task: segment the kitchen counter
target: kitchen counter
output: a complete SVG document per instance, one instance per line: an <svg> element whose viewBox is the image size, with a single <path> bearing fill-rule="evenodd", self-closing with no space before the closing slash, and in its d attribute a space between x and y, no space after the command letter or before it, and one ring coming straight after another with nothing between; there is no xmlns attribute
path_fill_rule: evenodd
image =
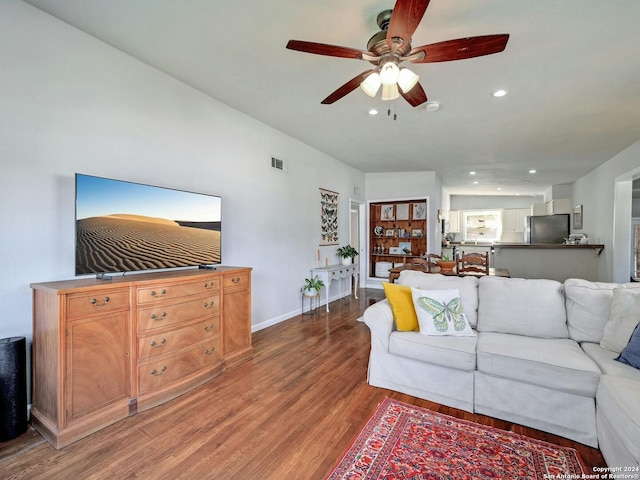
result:
<svg viewBox="0 0 640 480"><path fill-rule="evenodd" d="M580 278L592 281L598 281L599 275L599 258L604 248L604 244L567 245L559 244L494 243L492 259L492 266L498 268L505 268L509 270L512 277L529 278L541 278L552 279L562 282L569 278Z"/></svg>
<svg viewBox="0 0 640 480"><path fill-rule="evenodd" d="M598 255L603 251L605 247L604 244L584 244L576 245L554 244L535 244L513 243L503 243L497 242L493 244L494 249L505 248L539 249L558 249L569 250L574 249L581 250L585 249L587 250L591 249L596 251Z"/></svg>

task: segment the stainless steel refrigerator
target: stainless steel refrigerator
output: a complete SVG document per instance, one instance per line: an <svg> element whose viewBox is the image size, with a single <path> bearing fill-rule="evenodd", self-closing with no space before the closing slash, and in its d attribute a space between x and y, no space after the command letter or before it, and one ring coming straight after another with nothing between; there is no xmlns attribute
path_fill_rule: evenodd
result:
<svg viewBox="0 0 640 480"><path fill-rule="evenodd" d="M525 223L524 242L532 244L559 244L564 243L565 239L569 236L570 230L570 214L555 214L557 215L535 216L529 216L525 218Z"/></svg>

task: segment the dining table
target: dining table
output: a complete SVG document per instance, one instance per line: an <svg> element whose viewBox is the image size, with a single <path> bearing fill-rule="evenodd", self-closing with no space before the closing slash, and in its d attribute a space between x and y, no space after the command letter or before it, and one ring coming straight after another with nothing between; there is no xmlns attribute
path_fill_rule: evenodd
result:
<svg viewBox="0 0 640 480"><path fill-rule="evenodd" d="M482 276L482 274L468 272L458 273L455 269L450 271L435 271L431 272L426 265L418 265L407 264L395 267L394 267L389 270L389 283L393 283L399 278L401 271L410 270L420 271L425 273L438 273L449 276ZM491 268L489 270L489 276L510 277L509 271L504 268Z"/></svg>

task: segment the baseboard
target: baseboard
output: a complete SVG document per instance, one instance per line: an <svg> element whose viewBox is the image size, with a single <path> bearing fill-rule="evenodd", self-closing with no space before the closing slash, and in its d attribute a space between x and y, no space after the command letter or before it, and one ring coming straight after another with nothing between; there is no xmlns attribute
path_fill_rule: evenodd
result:
<svg viewBox="0 0 640 480"><path fill-rule="evenodd" d="M252 333L254 333L261 330L277 324L302 314L301 307L294 310L270 319L265 320L259 323L252 324ZM322 307L324 310L326 303L322 295L321 298L317 305L318 310ZM329 297L329 303L343 298L346 299L347 297L342 297L338 295L333 295L335 296ZM308 308L308 304L305 301L305 307ZM305 314L307 310L305 310Z"/></svg>

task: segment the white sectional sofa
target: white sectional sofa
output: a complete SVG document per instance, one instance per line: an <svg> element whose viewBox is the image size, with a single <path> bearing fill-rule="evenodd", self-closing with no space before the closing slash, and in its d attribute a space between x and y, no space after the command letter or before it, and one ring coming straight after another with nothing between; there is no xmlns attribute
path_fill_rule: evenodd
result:
<svg viewBox="0 0 640 480"><path fill-rule="evenodd" d="M371 349L367 381L374 386L391 389L468 411L489 415L569 438L593 447L599 446L609 466L640 466L640 370L615 360L628 341L640 317L640 307L635 315L628 313L640 304L640 284L621 285L570 279L563 284L553 280L486 277L456 277L410 271L403 271L397 284L428 291L458 289L466 318L475 336L425 335L418 331L399 331L392 307L387 300L372 304L364 313L363 320L371 330ZM617 305L616 315L612 315L612 304ZM397 299L393 300L397 312Z"/></svg>

